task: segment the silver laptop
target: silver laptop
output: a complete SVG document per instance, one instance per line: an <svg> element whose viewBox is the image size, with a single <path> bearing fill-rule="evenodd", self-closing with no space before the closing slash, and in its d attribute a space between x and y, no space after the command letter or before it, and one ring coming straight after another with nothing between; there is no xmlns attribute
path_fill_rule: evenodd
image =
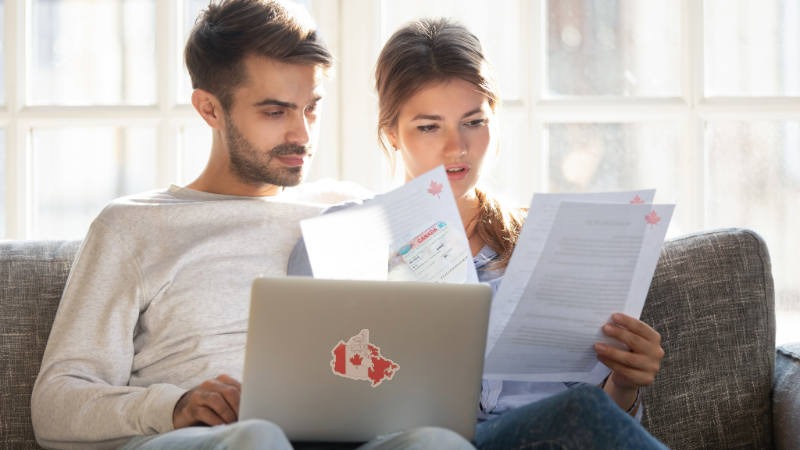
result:
<svg viewBox="0 0 800 450"><path fill-rule="evenodd" d="M290 278L258 278L253 283L239 419L257 418L274 422L292 441L368 441L378 436L421 426L436 426L451 429L471 441L475 434L491 296L490 286L477 284L467 285L401 282L341 281Z"/></svg>

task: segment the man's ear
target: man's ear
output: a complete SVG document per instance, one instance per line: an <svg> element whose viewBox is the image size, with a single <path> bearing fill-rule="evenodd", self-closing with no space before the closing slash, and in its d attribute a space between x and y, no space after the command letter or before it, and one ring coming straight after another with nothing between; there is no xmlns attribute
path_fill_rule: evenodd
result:
<svg viewBox="0 0 800 450"><path fill-rule="evenodd" d="M225 125L224 120L224 112L220 102L214 95L209 92L202 89L195 89L191 96L191 101L194 108L211 128L219 130L223 130Z"/></svg>

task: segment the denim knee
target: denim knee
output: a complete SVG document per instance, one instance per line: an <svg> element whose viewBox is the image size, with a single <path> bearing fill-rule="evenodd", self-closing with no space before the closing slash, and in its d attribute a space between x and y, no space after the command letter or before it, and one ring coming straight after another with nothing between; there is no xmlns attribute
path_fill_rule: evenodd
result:
<svg viewBox="0 0 800 450"><path fill-rule="evenodd" d="M277 425L267 421L256 419L252 419L227 425L226 435L223 440L226 448L237 449L291 450L292 446L283 432Z"/></svg>

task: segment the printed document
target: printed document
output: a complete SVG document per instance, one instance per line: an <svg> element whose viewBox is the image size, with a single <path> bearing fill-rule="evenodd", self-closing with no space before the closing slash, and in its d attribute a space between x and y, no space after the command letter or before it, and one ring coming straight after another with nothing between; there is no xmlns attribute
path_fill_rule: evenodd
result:
<svg viewBox="0 0 800 450"><path fill-rule="evenodd" d="M315 278L364 280L417 281L448 283L479 282L463 225L444 167L439 167L408 182L399 188L370 200L365 204L302 221L300 224Z"/></svg>
<svg viewBox="0 0 800 450"><path fill-rule="evenodd" d="M564 193L544 194L538 193L534 195L527 217L504 275L503 280L493 301L487 341L486 354L489 354L511 316L532 274L556 216L561 201L574 201L600 203L635 204L652 204L656 190L652 189L639 191L575 194Z"/></svg>
<svg viewBox="0 0 800 450"><path fill-rule="evenodd" d="M595 342L605 342L618 348L625 348L619 342L605 336L600 329L613 313L618 312L639 318L675 205L652 205L638 201L625 204L579 202L560 200L543 244L535 236L517 244L507 275L515 262L529 264L530 275L504 291L509 280L505 278L495 300L506 307L518 296L502 328L494 339L485 361L484 378L523 381L594 381L592 374L598 364L593 347ZM532 208L529 218L536 218L536 208ZM646 199L651 202L653 195L648 194Z"/></svg>

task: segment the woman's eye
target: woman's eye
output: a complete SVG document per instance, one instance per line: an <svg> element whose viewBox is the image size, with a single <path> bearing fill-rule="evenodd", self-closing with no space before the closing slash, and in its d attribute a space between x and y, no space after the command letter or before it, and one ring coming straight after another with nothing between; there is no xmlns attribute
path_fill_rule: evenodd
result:
<svg viewBox="0 0 800 450"><path fill-rule="evenodd" d="M478 127L483 125L486 123L486 119L479 119L471 121L470 121L465 124L468 127Z"/></svg>
<svg viewBox="0 0 800 450"><path fill-rule="evenodd" d="M423 126L419 126L416 128L420 131L425 132L429 132L434 131L437 127L437 125L425 125Z"/></svg>

